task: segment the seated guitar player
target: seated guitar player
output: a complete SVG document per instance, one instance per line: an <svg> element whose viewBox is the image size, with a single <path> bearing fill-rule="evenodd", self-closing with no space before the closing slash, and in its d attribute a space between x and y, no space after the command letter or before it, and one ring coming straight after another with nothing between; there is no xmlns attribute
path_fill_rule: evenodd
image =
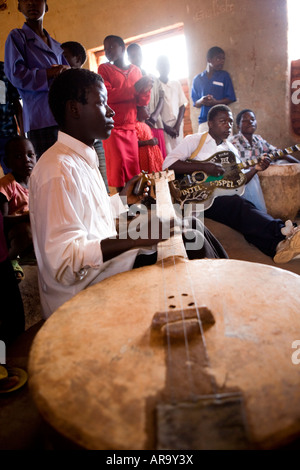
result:
<svg viewBox="0 0 300 470"><path fill-rule="evenodd" d="M212 204L205 212L205 216L228 226L242 233L247 241L253 244L264 253L273 258L275 263L285 263L300 255L300 227L296 227L291 221L284 221L274 218L258 209L254 204L239 195L217 195ZM178 177L198 171L203 171L206 175L218 178L222 176L225 171L221 164L212 162L210 158L218 152L231 151L236 157L236 162L240 161L237 149L227 140L231 132L233 121L233 116L229 107L225 105L216 105L209 110L208 117L208 123L209 131L205 133L189 135L174 149L170 152L164 161L163 168L173 170ZM269 158L261 160L257 170L269 165ZM249 182L251 175L245 173L245 183Z"/></svg>

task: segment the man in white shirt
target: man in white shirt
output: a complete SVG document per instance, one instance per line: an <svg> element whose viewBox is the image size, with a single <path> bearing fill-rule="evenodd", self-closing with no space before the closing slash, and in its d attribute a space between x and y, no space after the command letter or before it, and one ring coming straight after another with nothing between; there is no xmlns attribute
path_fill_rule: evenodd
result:
<svg viewBox="0 0 300 470"><path fill-rule="evenodd" d="M222 223L242 233L248 241L256 246L263 252L274 259L275 263L284 263L289 261L300 254L300 228L293 225L291 221L284 222L260 211L250 202L238 195L225 195L216 197L211 207L205 211L205 216ZM163 165L163 169L169 168L179 175L191 174L195 171L202 171L209 175L218 177L224 174L224 168L219 164L205 161L217 152L230 151L234 153L239 162L238 150L227 140L230 135L233 123L233 117L229 107L225 105L216 105L209 110L208 117L209 132L202 134L195 134L187 136L166 158ZM193 160L187 161L195 151ZM203 134L202 147L198 148Z"/></svg>
<svg viewBox="0 0 300 470"><path fill-rule="evenodd" d="M157 69L159 73L159 79L161 87L164 93L164 103L161 112L161 117L163 122L166 151L167 154L181 142L183 138L183 120L187 101L181 85L178 80L170 80L169 77L170 66L168 58L165 56L160 56L157 60Z"/></svg>
<svg viewBox="0 0 300 470"><path fill-rule="evenodd" d="M146 232L141 225L141 233L152 234L145 237L130 237L126 232L119 235L116 230L115 217L127 211L120 196L124 196L128 205L138 202L142 196L136 197L132 191L139 179L139 175L129 181L119 194L109 197L98 167L98 157L93 146L95 139L108 139L114 124L114 112L107 104L107 91L101 76L85 69L70 69L58 76L53 83L49 93L49 105L60 129L57 142L42 155L35 167L30 179L29 207L33 241L38 266L40 295L44 319L48 317L60 306L80 291L112 275L155 262L157 243L163 239L162 233L166 233L162 224L151 213L151 221L156 229L154 236L146 214L145 226ZM193 253L194 257L228 257L221 246L205 228L203 247ZM143 195L147 195L147 187Z"/></svg>
<svg viewBox="0 0 300 470"><path fill-rule="evenodd" d="M127 271L133 267L137 254L146 251L141 248L149 246L148 252L153 253L153 247L160 239L118 239L114 217L127 210L119 196L126 196L128 204L140 200L131 193L138 177L132 179L120 194L109 197L98 168L98 159L93 144L95 139L108 139L114 124L114 112L107 104L107 92L101 77L87 70L72 69L60 75L51 88L49 95L49 102L60 129L57 142L42 155L30 180L30 217L35 251L39 273L39 286L43 315L46 319L62 304L84 288L116 273Z"/></svg>

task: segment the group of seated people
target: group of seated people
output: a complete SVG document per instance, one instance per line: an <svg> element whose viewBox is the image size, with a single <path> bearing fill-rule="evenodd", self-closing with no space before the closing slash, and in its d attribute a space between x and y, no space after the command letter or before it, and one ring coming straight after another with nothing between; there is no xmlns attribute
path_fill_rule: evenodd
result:
<svg viewBox="0 0 300 470"><path fill-rule="evenodd" d="M128 211L128 206L143 203L150 197L150 183L147 179L140 193L135 192L140 178L140 167L132 153L133 141L136 151L145 149L146 145L159 149L157 137L147 128L140 125L148 120L147 106L151 98L153 79L145 74L136 66L127 66L124 61L125 44L114 36L108 36L104 42L105 53L110 63L99 65L99 74L82 68L82 59L74 64L65 51L66 66L51 81L48 97L52 118L57 125L57 138L42 155L36 155L36 149L30 138L23 136L13 138L6 144L6 163L10 171L0 179L0 195L1 225L3 217L7 249L3 249L0 270L3 283L8 259L15 268L17 282L23 277L18 260L33 248L39 271L39 289L43 315L46 319L60 306L83 289L115 274L157 262L157 244L171 236L163 229L168 222L160 220L152 213L151 218L140 215L140 226L147 226L147 237L130 236L130 223L126 226L127 234L116 231L115 219ZM210 107L207 113L207 130L186 136L164 156L161 152L141 153L139 161L151 163L154 171L170 169L177 175L191 174L196 171L202 171L208 176L220 178L225 173L222 165L207 160L217 152L232 151L237 161L254 156L262 156L252 169L245 171L245 187L256 187L243 195L217 196L205 216L229 226L243 234L246 240L279 263L289 262L300 254L300 230L293 221L284 221L271 217L263 204L257 173L268 167L272 159L264 154L276 149L256 134L256 120L253 110L245 109L237 115L238 134L232 137L233 115L227 104L218 103ZM192 231L194 238L202 237L202 245L187 253L190 258L227 258L226 252L215 237L192 216L187 230ZM100 166L104 156L108 179L117 190L115 194L109 194ZM11 311L0 317L0 333L12 327ZM182 239L186 243L186 228L182 227ZM29 28L41 18L26 22ZM15 219L19 219L20 232L16 231ZM151 232L151 225L155 223L159 230ZM181 101L177 98L177 110L182 109ZM125 152L126 165L119 161ZM124 92L128 99L126 106L120 98L124 99ZM298 162L296 158L288 156L289 162ZM136 139L136 128L143 137ZM100 141L101 152L94 151ZM44 14L46 2L42 2Z"/></svg>

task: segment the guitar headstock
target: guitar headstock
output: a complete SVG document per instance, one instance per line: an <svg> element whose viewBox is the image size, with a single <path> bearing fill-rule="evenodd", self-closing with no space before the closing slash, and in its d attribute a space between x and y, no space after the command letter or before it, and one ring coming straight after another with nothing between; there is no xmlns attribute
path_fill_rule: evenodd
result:
<svg viewBox="0 0 300 470"><path fill-rule="evenodd" d="M165 169L167 170L157 172L149 173L148 175L149 179L153 181L155 183L162 180L166 180L168 182L175 180L175 174L173 170Z"/></svg>
<svg viewBox="0 0 300 470"><path fill-rule="evenodd" d="M170 182L174 180L175 180L175 174L173 170L168 170L167 168L167 170L156 172L148 173L142 170L142 174L135 186L132 192L136 195L142 195L145 187L148 183L150 180L152 185L154 185L160 181L165 181Z"/></svg>

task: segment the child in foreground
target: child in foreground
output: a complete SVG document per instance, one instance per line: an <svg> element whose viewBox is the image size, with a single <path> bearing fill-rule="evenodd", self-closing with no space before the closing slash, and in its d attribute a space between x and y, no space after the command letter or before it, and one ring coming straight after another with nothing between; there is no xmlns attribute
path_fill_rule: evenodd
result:
<svg viewBox="0 0 300 470"><path fill-rule="evenodd" d="M20 136L16 136L6 143L5 150L5 158L6 164L12 171L0 179L0 209L4 219L4 223L5 231L9 253L9 258L11 261L18 281L22 280L24 274L18 260L32 251L33 248L29 216L29 191L28 186L31 173L36 163L36 155L31 141L24 137Z"/></svg>

